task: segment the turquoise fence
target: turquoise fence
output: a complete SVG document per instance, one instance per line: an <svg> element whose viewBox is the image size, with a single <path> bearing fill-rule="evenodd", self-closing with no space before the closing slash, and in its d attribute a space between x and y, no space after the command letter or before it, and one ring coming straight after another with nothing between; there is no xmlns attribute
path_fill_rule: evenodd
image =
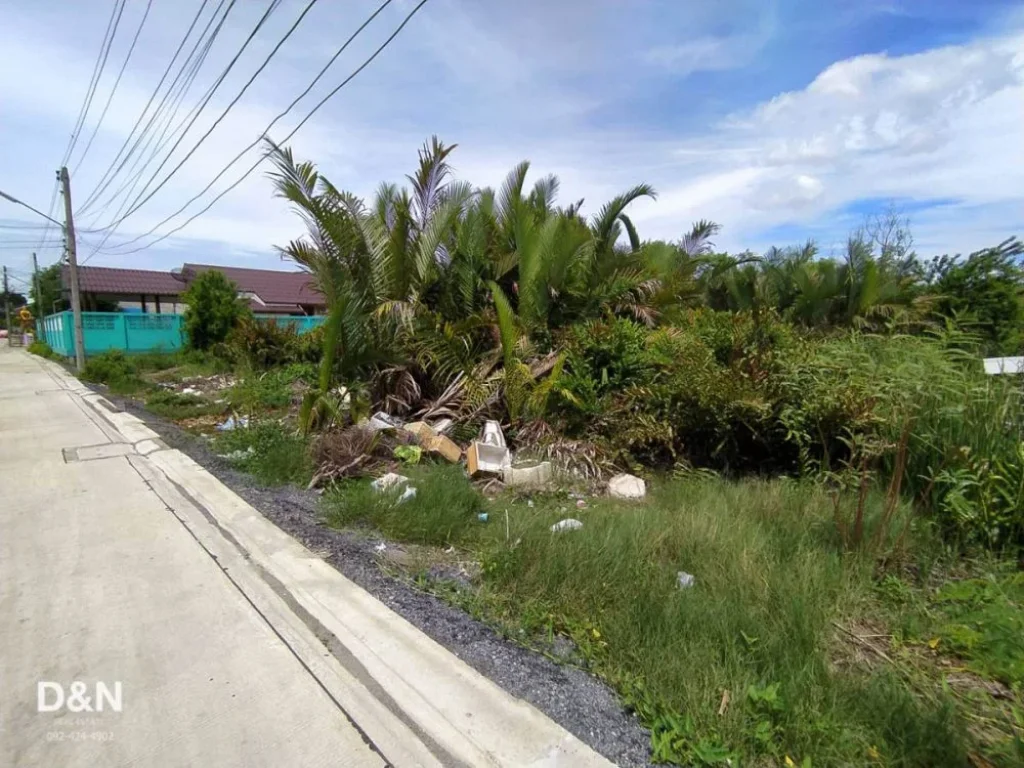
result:
<svg viewBox="0 0 1024 768"><path fill-rule="evenodd" d="M103 312L82 312L84 347L87 356L118 348L127 353L173 351L182 347L184 342L182 315ZM38 323L38 335L56 352L66 357L74 357L73 314L69 310L45 317ZM300 333L304 333L322 324L325 318L321 316L290 316L256 315L257 320L293 326Z"/></svg>

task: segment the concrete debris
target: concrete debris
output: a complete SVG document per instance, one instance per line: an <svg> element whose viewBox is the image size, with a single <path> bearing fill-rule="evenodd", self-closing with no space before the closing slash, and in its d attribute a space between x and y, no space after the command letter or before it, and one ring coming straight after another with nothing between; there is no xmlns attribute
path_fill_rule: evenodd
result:
<svg viewBox="0 0 1024 768"><path fill-rule="evenodd" d="M487 475L503 476L505 470L511 467L511 454L506 447L487 444L474 440L467 451L467 467L470 477L475 478Z"/></svg>
<svg viewBox="0 0 1024 768"><path fill-rule="evenodd" d="M683 589L693 587L695 583L695 576L684 571L677 572L677 583L679 588Z"/></svg>
<svg viewBox="0 0 1024 768"><path fill-rule="evenodd" d="M611 478L608 484L608 489L609 495L615 498L626 499L639 499L644 497L646 493L646 488L644 480L633 475L627 474L620 474Z"/></svg>
<svg viewBox="0 0 1024 768"><path fill-rule="evenodd" d="M488 420L483 425L479 442L487 445L504 448L507 447L505 437L498 421Z"/></svg>
<svg viewBox="0 0 1024 768"><path fill-rule="evenodd" d="M403 427L404 423L400 418L392 416L384 412L377 412L372 415L368 421L360 423L361 426L374 432L387 429L397 429Z"/></svg>
<svg viewBox="0 0 1024 768"><path fill-rule="evenodd" d="M234 416L229 416L225 421L217 425L216 428L219 431L231 431L237 428L247 428L249 423L248 417L240 417L236 419Z"/></svg>
<svg viewBox="0 0 1024 768"><path fill-rule="evenodd" d="M503 471L503 482L512 487L533 487L545 485L551 481L552 475L552 467L549 461L524 461L508 467Z"/></svg>
<svg viewBox="0 0 1024 768"><path fill-rule="evenodd" d="M583 525L581 521L571 518L564 519L552 525L550 530L553 532L558 532L582 529Z"/></svg>
<svg viewBox="0 0 1024 768"><path fill-rule="evenodd" d="M218 454L219 457L231 461L238 461L251 456L254 452L254 446L250 446L245 450L237 450L224 454Z"/></svg>
<svg viewBox="0 0 1024 768"><path fill-rule="evenodd" d="M392 489L393 488L410 482L409 478L398 474L389 472L371 483L371 488L378 492Z"/></svg>
<svg viewBox="0 0 1024 768"><path fill-rule="evenodd" d="M506 469L512 466L512 458L499 423L493 420L489 420L484 423L479 440L473 441L467 451L467 467L470 477L474 478L489 474L503 476Z"/></svg>
<svg viewBox="0 0 1024 768"><path fill-rule="evenodd" d="M406 485L404 490L397 500L397 503L400 504L405 502L415 497L417 493L416 487L410 485Z"/></svg>
<svg viewBox="0 0 1024 768"><path fill-rule="evenodd" d="M455 443L444 435L436 435L423 440L423 448L432 454L441 456L451 463L455 463L459 462L462 456L462 449Z"/></svg>

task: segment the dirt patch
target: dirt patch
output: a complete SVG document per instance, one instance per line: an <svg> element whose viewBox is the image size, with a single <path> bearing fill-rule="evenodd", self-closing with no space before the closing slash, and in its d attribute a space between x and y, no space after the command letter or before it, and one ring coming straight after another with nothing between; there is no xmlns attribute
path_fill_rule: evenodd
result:
<svg viewBox="0 0 1024 768"><path fill-rule="evenodd" d="M232 468L228 462L213 453L206 441L144 410L139 403L108 395L118 406L137 415L162 437L165 443L191 457L268 518L361 587L514 696L529 702L608 759L627 767L650 765L650 736L634 716L623 710L614 691L584 670L557 663L546 656L514 644L460 610L394 576L401 563L381 556L390 548L409 554L410 564L426 554L385 540L378 535L359 531L340 531L325 526L318 517L318 493L294 487L262 488L251 477ZM473 566L432 554L438 578L470 581ZM558 654L569 661L576 657L571 647Z"/></svg>

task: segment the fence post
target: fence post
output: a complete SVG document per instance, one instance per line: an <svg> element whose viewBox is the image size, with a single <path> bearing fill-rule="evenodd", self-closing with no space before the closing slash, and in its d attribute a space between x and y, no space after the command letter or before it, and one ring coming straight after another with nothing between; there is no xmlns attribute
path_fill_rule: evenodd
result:
<svg viewBox="0 0 1024 768"><path fill-rule="evenodd" d="M127 318L128 316L122 313L115 316L116 321L120 322L122 325L124 341L124 348L126 352L130 351L129 334Z"/></svg>

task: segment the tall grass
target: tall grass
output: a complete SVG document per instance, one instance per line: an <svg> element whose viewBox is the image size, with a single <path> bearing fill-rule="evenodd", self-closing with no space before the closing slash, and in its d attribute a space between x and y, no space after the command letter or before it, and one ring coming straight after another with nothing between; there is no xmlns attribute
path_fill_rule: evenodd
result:
<svg viewBox="0 0 1024 768"><path fill-rule="evenodd" d="M661 486L643 506L600 501L577 515L585 522L582 530L555 535L549 525L565 514L550 504L514 508L507 533L499 521L484 552L485 600L495 614L529 629L564 632L574 639L598 672L617 685L654 732L655 757L687 764L718 756L811 759L814 765L862 764L875 752L891 765L964 765L964 730L951 702L943 698L920 700L887 670L848 669L837 663L835 623L846 620L870 591L872 563L857 556L841 556L828 493L813 485L793 482L727 481L677 481ZM865 524L870 535L884 516L884 494L869 493ZM678 571L695 575L694 587L679 588Z"/></svg>
<svg viewBox="0 0 1024 768"><path fill-rule="evenodd" d="M834 435L836 429L826 420L831 413L842 412L841 432L858 439L871 438L878 468L888 473L902 470L902 489L941 525L948 538L997 549L1024 543L1024 402L1021 377L986 375L969 337L951 331L935 338L851 336L822 343L792 378L789 385L802 393L799 409L793 409L792 420L800 423L809 435ZM861 460L859 456L847 456L851 463ZM904 454L897 449L906 442Z"/></svg>
<svg viewBox="0 0 1024 768"><path fill-rule="evenodd" d="M374 490L367 479L346 481L335 487L324 499L325 517L329 523L339 526L361 523L372 525L386 535L399 540L427 544L444 545L469 538L471 529L478 525L477 514L484 509L483 498L468 484L461 466L409 467L401 469L402 474L410 478L410 486L416 488L416 496L400 502L404 486L381 492Z"/></svg>

